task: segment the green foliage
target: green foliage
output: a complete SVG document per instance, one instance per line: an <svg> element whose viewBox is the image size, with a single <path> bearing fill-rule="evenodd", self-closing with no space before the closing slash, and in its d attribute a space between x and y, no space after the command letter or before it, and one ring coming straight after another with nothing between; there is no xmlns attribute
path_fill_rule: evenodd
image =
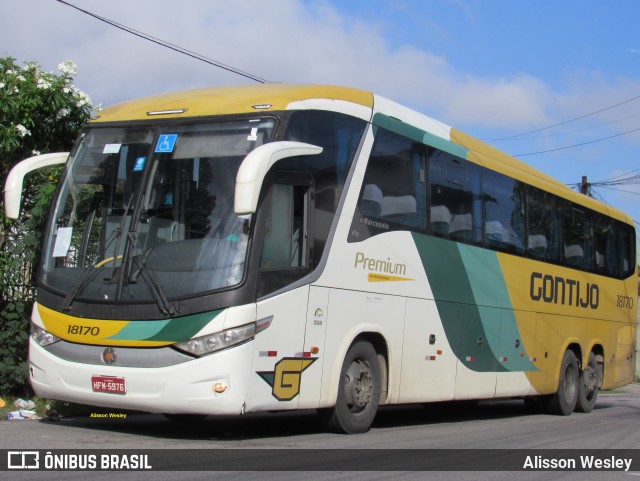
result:
<svg viewBox="0 0 640 481"><path fill-rule="evenodd" d="M68 151L95 108L88 96L73 86L76 65L68 61L58 66L59 74L44 71L32 61L20 67L12 57L0 58L0 180L3 185L11 168L21 160L42 153ZM27 353L28 327L35 291L35 276L41 249L41 236L61 168L33 173L24 181L21 219L12 222L4 217L4 207L0 206L0 323L0 395L28 395Z"/></svg>

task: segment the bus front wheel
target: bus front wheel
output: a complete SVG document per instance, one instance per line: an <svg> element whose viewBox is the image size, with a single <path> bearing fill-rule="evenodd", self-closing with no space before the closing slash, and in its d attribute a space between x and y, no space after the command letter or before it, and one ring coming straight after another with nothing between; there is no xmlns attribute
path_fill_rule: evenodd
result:
<svg viewBox="0 0 640 481"><path fill-rule="evenodd" d="M549 396L546 407L547 412L552 414L569 416L574 410L577 403L579 391L579 367L577 358L573 351L567 350L564 355L561 366L557 392Z"/></svg>
<svg viewBox="0 0 640 481"><path fill-rule="evenodd" d="M375 417L379 402L381 385L380 376L380 369L376 351L368 341L358 341L350 347L342 365L336 405L326 413L326 420L328 428L337 433L354 434L366 432L370 427Z"/></svg>

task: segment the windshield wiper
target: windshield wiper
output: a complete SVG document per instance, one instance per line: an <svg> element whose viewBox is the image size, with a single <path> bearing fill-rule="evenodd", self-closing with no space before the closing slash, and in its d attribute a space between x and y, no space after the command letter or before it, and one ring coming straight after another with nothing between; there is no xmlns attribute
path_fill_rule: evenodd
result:
<svg viewBox="0 0 640 481"><path fill-rule="evenodd" d="M86 266L84 271L74 286L65 298L61 306L61 311L68 311L76 298L96 276L101 270L95 266ZM111 279L113 279L115 274L115 267L118 256L120 242L128 214L131 208L133 201L133 194L132 194L124 210L119 226L111 234L105 242L105 252L114 240L116 240L113 257L112 258L114 266L112 267Z"/></svg>
<svg viewBox="0 0 640 481"><path fill-rule="evenodd" d="M146 268L146 259L143 254L132 256L131 266L135 262L137 269L136 275L132 274L126 277L128 282L136 282L138 275L142 275L149 289L156 301L161 312L166 315L173 315L176 313L175 304L170 303L163 291L160 284L150 270Z"/></svg>
<svg viewBox="0 0 640 481"><path fill-rule="evenodd" d="M160 310L165 315L174 315L176 312L175 306L169 302L162 289L160 284L152 273L145 267L146 259L143 252L135 253L137 232L140 221L147 213L144 211L137 216L140 219L131 225L127 234L122 262L122 266L121 273L116 292L116 299L120 299L125 283L137 283L138 273L141 273L152 295L155 299ZM136 264L138 272L134 275L132 274L134 261Z"/></svg>
<svg viewBox="0 0 640 481"><path fill-rule="evenodd" d="M108 280L112 285L117 283L115 301L121 298L125 283L136 283L137 275L131 275L134 263L137 271L141 274L160 310L165 315L173 315L177 312L175 306L168 300L155 276L146 268L144 254L134 254L135 250L138 222L131 221L125 240L124 252L120 256L121 243L127 220L133 204L133 193L125 207L118 227L111 234L105 243L105 252L115 240L113 256L109 258L113 265L110 278ZM76 298L95 278L101 272L100 263L94 266L87 266L78 281L65 298L61 306L61 311L69 311ZM117 266L117 261L121 259L121 263Z"/></svg>

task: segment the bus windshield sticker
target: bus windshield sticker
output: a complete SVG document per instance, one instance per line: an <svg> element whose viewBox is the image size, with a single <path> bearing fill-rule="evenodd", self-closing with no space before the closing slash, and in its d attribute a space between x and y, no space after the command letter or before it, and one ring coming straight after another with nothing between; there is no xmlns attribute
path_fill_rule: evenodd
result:
<svg viewBox="0 0 640 481"><path fill-rule="evenodd" d="M146 162L146 157L142 156L136 159L133 169L134 172L139 172L143 170L145 162Z"/></svg>
<svg viewBox="0 0 640 481"><path fill-rule="evenodd" d="M52 257L66 257L71 244L73 228L71 227L58 227L56 234L56 239L54 247Z"/></svg>
<svg viewBox="0 0 640 481"><path fill-rule="evenodd" d="M177 138L178 134L162 134L159 138L155 150L156 153L169 153L173 152Z"/></svg>
<svg viewBox="0 0 640 481"><path fill-rule="evenodd" d="M119 153L121 146L121 144L105 144L103 151L103 154L110 154Z"/></svg>
<svg viewBox="0 0 640 481"><path fill-rule="evenodd" d="M251 131L248 137L247 136L247 141L255 141L257 140L257 136L258 128L253 127L252 129L251 127Z"/></svg>

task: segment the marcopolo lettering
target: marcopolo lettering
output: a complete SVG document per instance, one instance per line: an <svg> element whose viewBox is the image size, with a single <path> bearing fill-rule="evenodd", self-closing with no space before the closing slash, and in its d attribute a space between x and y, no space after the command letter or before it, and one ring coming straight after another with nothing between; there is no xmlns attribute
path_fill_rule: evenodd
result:
<svg viewBox="0 0 640 481"><path fill-rule="evenodd" d="M536 272L532 272L530 279L530 296L532 300L556 304L585 308L598 309L599 301L599 288L597 284L587 283L582 283L577 280Z"/></svg>

